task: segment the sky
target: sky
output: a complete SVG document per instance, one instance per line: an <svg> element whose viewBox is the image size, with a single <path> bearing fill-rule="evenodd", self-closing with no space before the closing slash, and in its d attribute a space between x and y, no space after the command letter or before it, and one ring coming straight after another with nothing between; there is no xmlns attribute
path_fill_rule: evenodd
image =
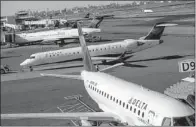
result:
<svg viewBox="0 0 196 127"><path fill-rule="evenodd" d="M18 11L23 10L27 10L29 9L33 11L37 10L40 11L47 10L47 7L50 10L60 10L66 8L70 8L78 6L79 7L91 5L105 5L110 3L113 2L121 4L131 3L134 1L1 1L1 16L8 16L13 15Z"/></svg>

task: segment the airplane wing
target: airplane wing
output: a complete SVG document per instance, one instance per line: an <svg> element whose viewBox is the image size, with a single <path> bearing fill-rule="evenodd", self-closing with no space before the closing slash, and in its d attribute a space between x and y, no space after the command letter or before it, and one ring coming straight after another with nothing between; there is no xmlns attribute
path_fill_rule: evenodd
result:
<svg viewBox="0 0 196 127"><path fill-rule="evenodd" d="M98 60L96 61L103 60L116 60L120 58L118 57L92 57L90 58L95 61Z"/></svg>
<svg viewBox="0 0 196 127"><path fill-rule="evenodd" d="M41 41L43 42L56 41L65 40L74 39L78 39L78 37L77 36L73 36L68 38L62 37L55 37L45 38Z"/></svg>
<svg viewBox="0 0 196 127"><path fill-rule="evenodd" d="M75 113L26 113L10 114L1 114L1 119L33 119L37 118L38 120L38 118L45 119L59 119L76 120L86 120L99 121L97 120L106 121L120 121L120 119L117 115L107 112L79 112Z"/></svg>
<svg viewBox="0 0 196 127"><path fill-rule="evenodd" d="M52 74L42 73L39 75L44 76L53 77L66 78L75 79L79 80L83 80L80 75L70 75L56 74Z"/></svg>
<svg viewBox="0 0 196 127"><path fill-rule="evenodd" d="M44 38L42 42L55 41L61 40L58 38Z"/></svg>
<svg viewBox="0 0 196 127"><path fill-rule="evenodd" d="M98 71L103 72L109 71L120 66L124 65L124 63L120 63L113 65L100 70Z"/></svg>

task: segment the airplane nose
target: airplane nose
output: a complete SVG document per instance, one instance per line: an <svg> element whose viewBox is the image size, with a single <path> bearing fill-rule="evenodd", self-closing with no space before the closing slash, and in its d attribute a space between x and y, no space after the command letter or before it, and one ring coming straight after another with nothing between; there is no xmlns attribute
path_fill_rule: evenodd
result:
<svg viewBox="0 0 196 127"><path fill-rule="evenodd" d="M20 66L25 66L25 61L21 63L20 62Z"/></svg>
<svg viewBox="0 0 196 127"><path fill-rule="evenodd" d="M160 39L159 44L161 44L165 41L161 40Z"/></svg>
<svg viewBox="0 0 196 127"><path fill-rule="evenodd" d="M28 60L23 61L21 64L20 62L20 66L25 67L23 66L27 66L28 62Z"/></svg>

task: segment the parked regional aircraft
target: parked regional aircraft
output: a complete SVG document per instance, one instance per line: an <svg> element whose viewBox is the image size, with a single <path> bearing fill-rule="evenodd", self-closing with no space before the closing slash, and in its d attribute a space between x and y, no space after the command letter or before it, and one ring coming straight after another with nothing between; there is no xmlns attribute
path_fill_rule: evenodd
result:
<svg viewBox="0 0 196 127"><path fill-rule="evenodd" d="M177 24L160 23L156 23L158 24L155 24L151 31L145 37L141 37L139 40L129 39L123 41L110 43L98 45L94 45L88 46L90 53L94 60L106 62L106 60L114 61L117 60L123 60L124 55L127 54L132 54L152 47L159 44L163 43L163 40L160 40L161 37L164 30L165 26L172 26ZM32 71L32 66L36 66L40 65L57 63L70 61L79 60L82 58L81 51L80 47L76 47L74 48L64 49L52 51L43 52L32 54L30 57L20 64L20 66L24 68L29 67Z"/></svg>
<svg viewBox="0 0 196 127"><path fill-rule="evenodd" d="M76 28L61 28L63 29L59 29L44 31L29 33L21 33L17 34L14 32L11 34L5 35L5 41L8 42L12 42L15 44L22 45L26 44L39 43L47 42L51 41L57 43L59 42L57 41L61 41L60 45L61 44L64 44L64 40L74 39L78 39L78 33ZM94 18L91 22L87 28L83 28L84 34L86 36L87 36L93 33L100 32L101 32L101 29L97 28L99 27L101 22L103 21L103 17L98 17L100 18Z"/></svg>
<svg viewBox="0 0 196 127"><path fill-rule="evenodd" d="M73 18L67 19L67 22L74 22L88 19L90 18L90 13L88 13L82 18Z"/></svg>
<svg viewBox="0 0 196 127"><path fill-rule="evenodd" d="M90 13L88 13L82 18L77 18L63 19L49 19L55 21L59 21L60 24L58 25L62 24L68 26L66 27L71 27L73 23L77 22L78 21L86 20L93 19L89 17L90 15ZM58 26L57 25L57 27L58 27Z"/></svg>
<svg viewBox="0 0 196 127"><path fill-rule="evenodd" d="M141 86L124 80L105 73L101 71L98 72L92 62L88 48L87 48L80 24L78 24L79 39L82 48L81 49L83 56L84 69L81 73L81 75L71 75L49 74L40 74L43 76L47 76L65 78L76 79L84 81L84 86L90 97L98 104L99 108L103 110L103 112L89 112L67 113L33 113L11 114L1 114L1 119L19 119L32 118L55 119L70 119L74 119L81 120L85 126L90 125L90 121L101 121L122 123L123 125L140 126L178 126L189 125L194 126L192 122L190 121L190 117L194 117L194 111L191 107L184 103L169 96L148 89Z"/></svg>

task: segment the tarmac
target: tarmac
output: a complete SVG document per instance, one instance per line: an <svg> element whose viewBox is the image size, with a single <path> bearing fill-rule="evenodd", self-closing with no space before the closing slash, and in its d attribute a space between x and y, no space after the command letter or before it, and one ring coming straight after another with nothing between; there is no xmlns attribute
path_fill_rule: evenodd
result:
<svg viewBox="0 0 196 127"><path fill-rule="evenodd" d="M64 97L79 94L83 96L82 101L95 111L100 111L96 103L90 98L85 90L82 81L49 77L41 77L40 73L63 73L79 74L82 69L82 62L66 63L64 67L61 67L55 70L41 70L40 68L32 72L27 71L23 72L20 72L19 64L31 54L36 52L45 50L58 49L58 47L54 45L48 46L27 46L8 49L4 49L1 52L1 60L2 64L8 64L16 73L1 75L1 113L5 113L46 112L61 112L58 109L59 105L62 109L62 104L66 103ZM178 61L191 58L194 58L195 51L194 28L191 24L187 25L190 20L179 20L186 25L181 25L169 28L166 29L162 38L164 43L155 47L134 54L134 56L127 60L131 65L121 66L112 70L110 74L123 79L143 86L156 91L163 93L165 89L174 84L183 78L187 77L188 73L179 73ZM108 39L110 41L96 43L96 44L112 42L122 39L136 39L145 35L151 29L152 25L147 24L151 21L141 21L136 24L132 19L126 20L127 19L119 20L110 22L105 20L101 26L104 29L102 34L104 39ZM27 125L35 125L39 126L44 125L51 125L55 126L60 125L74 125L74 123L70 121L60 120L41 120L39 119L35 120L30 119L26 120L2 120L1 125L14 125L18 126ZM78 43L73 45L68 45L62 48L66 48L74 46L78 46ZM75 67L69 67L71 63ZM106 67L102 65L101 67Z"/></svg>

